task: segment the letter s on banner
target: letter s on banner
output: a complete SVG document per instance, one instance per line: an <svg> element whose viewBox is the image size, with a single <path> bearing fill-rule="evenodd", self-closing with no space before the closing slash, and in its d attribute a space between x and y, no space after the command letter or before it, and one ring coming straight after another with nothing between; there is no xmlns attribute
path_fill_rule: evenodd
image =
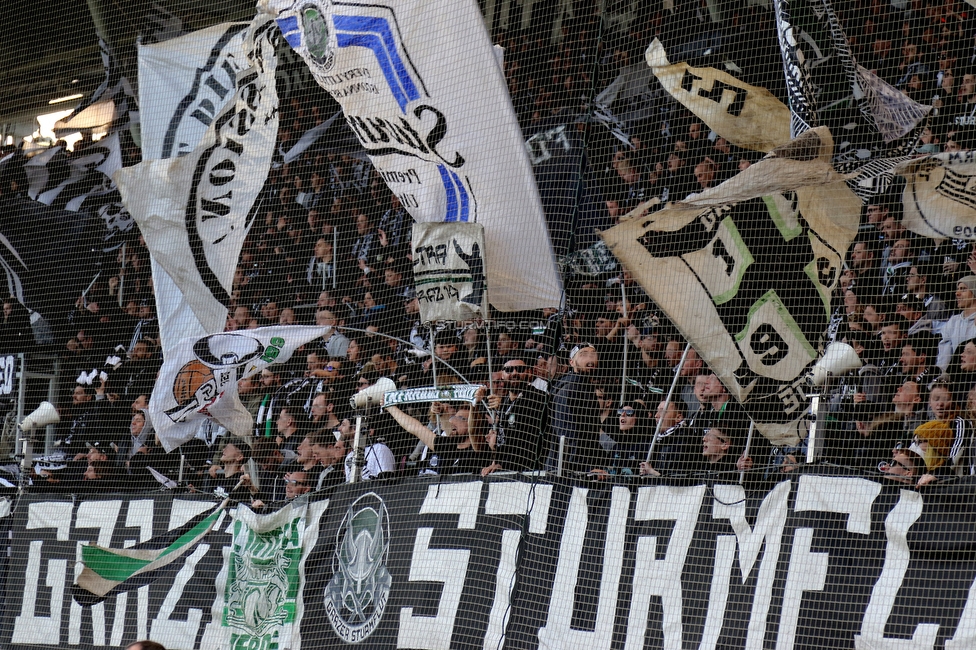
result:
<svg viewBox="0 0 976 650"><path fill-rule="evenodd" d="M401 607L397 643L397 648L414 648L430 650L451 650L451 638L464 584L471 550L467 549L430 549L430 542L435 528L421 527L417 531L409 572L409 581L429 581L445 583L435 617L413 616L413 607ZM474 529L479 506L482 482L475 482L430 486L419 514L459 514L458 529Z"/></svg>

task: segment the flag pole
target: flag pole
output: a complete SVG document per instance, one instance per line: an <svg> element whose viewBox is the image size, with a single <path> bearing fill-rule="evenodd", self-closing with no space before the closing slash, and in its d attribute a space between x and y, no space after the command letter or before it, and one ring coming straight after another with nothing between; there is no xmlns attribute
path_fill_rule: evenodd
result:
<svg viewBox="0 0 976 650"><path fill-rule="evenodd" d="M333 291L335 291L337 287L337 230L334 224L333 227L333 263L332 267L333 283ZM325 285L325 278L323 278L323 285Z"/></svg>
<svg viewBox="0 0 976 650"><path fill-rule="evenodd" d="M746 457L749 455L755 427L755 422L750 418L747 436L747 438L742 456ZM745 471L741 469L739 480L740 486L744 481Z"/></svg>
<svg viewBox="0 0 976 650"><path fill-rule="evenodd" d="M437 379L436 362L435 339L432 322L427 322L430 342L431 362L431 366L433 386L436 389L438 385ZM443 434L443 429L441 423L441 416L438 411L435 415L438 431Z"/></svg>
<svg viewBox="0 0 976 650"><path fill-rule="evenodd" d="M625 399L628 356L628 345L627 332L628 327L624 328L623 335L622 373L621 378L621 391L619 399L619 407L623 408ZM622 314L625 319L628 317L628 311L625 287L623 281L623 276L621 276Z"/></svg>
<svg viewBox="0 0 976 650"><path fill-rule="evenodd" d="M665 404L670 404L677 383L681 375L681 371L691 348L691 344L687 343L679 362L675 369L675 374L665 400ZM660 437L661 425L664 418L657 419L654 436L646 457L646 462L650 462L655 447ZM665 415L667 410L667 406L665 406Z"/></svg>

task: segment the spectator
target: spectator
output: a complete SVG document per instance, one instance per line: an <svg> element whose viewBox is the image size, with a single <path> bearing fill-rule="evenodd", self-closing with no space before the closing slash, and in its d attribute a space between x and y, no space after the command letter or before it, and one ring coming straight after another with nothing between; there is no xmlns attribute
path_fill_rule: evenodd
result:
<svg viewBox="0 0 976 650"><path fill-rule="evenodd" d="M877 468L889 479L903 483L914 484L921 474L920 468L924 468L924 460L916 452L906 449L897 449L893 452L891 461L881 463Z"/></svg>
<svg viewBox="0 0 976 650"><path fill-rule="evenodd" d="M284 492L285 500L291 501L297 497L306 494L311 491L312 487L309 482L310 478L309 473L305 471L298 470L284 474L283 479L285 485Z"/></svg>
<svg viewBox="0 0 976 650"><path fill-rule="evenodd" d="M486 475L496 470L525 471L537 468L540 449L541 433L547 396L531 384L532 375L530 367L524 358L508 359L502 369L506 390L504 394L494 394L488 397L487 404L497 421L492 430L496 435L496 448L493 462L482 472Z"/></svg>
<svg viewBox="0 0 976 650"><path fill-rule="evenodd" d="M480 473L490 462L485 443L486 429L485 420L477 408L487 391L483 386L475 393L475 401L474 405L460 404L449 420L449 433L445 436L438 436L429 428L395 406L389 406L386 410L400 426L426 446L430 453L428 460L429 471L440 474L469 473ZM443 413L443 405L436 402L431 405L431 411L436 414Z"/></svg>
<svg viewBox="0 0 976 650"><path fill-rule="evenodd" d="M137 641L128 645L125 650L166 650L165 646L157 642L146 640Z"/></svg>
<svg viewBox="0 0 976 650"><path fill-rule="evenodd" d="M316 488L318 490L326 489L345 482L345 475L342 469L342 464L347 454L345 446L345 440L341 438L337 439L330 433L321 430L311 434L309 439L312 454L316 461L321 467L318 477Z"/></svg>
<svg viewBox="0 0 976 650"><path fill-rule="evenodd" d="M546 471L555 472L560 465L569 471L586 472L605 465L605 453L599 444L597 419L600 409L591 379L599 364L599 354L593 344L583 343L573 348L570 354L571 373L567 374L554 388L552 407L551 441L546 466ZM563 451L565 455L560 459L560 439L564 439Z"/></svg>
<svg viewBox="0 0 976 650"><path fill-rule="evenodd" d="M942 276L941 270L934 266L916 262L909 270L906 276L906 286L909 293L921 300L926 312L926 317L933 322L933 331L937 333L941 332L941 326L951 315L947 310L944 302L935 292L930 289L931 280Z"/></svg>
<svg viewBox="0 0 976 650"><path fill-rule="evenodd" d="M906 336L911 336L919 332L931 333L933 328L933 322L926 314L926 310L923 301L911 294L904 294L896 305L895 314L905 320L905 324L907 328Z"/></svg>
<svg viewBox="0 0 976 650"><path fill-rule="evenodd" d="M298 445L304 437L300 432L300 421L296 415L292 412L295 407L284 407L279 410L276 425L277 434L274 441L281 452L289 452L293 456Z"/></svg>
<svg viewBox="0 0 976 650"><path fill-rule="evenodd" d="M702 469L709 473L730 473L738 471L737 463L739 456L738 442L734 437L731 429L725 429L716 426L706 429L702 437L702 456L704 460Z"/></svg>
<svg viewBox="0 0 976 650"><path fill-rule="evenodd" d="M899 359L902 376L911 380L919 385L926 386L935 377L936 369L932 363L937 353L938 338L928 332L922 332L910 336L905 339L901 349L901 355Z"/></svg>
<svg viewBox="0 0 976 650"><path fill-rule="evenodd" d="M960 312L952 316L942 330L942 342L940 343L937 364L942 370L946 369L952 357L960 343L976 337L976 283L976 275L966 275L957 284L955 295Z"/></svg>
<svg viewBox="0 0 976 650"><path fill-rule="evenodd" d="M375 428L370 427L367 431L364 426L363 434L365 445L363 450L364 464L362 468L361 477L363 481L391 477L396 468L396 464L394 455L383 439L377 437ZM350 450L345 458L345 476L346 482L353 482L355 467L355 450Z"/></svg>
<svg viewBox="0 0 976 650"><path fill-rule="evenodd" d="M694 429L686 424L683 401L665 400L658 404L656 412L656 427L659 432L653 455L650 461L641 462L639 469L641 475L662 476L678 475L690 473L700 463L699 454L700 437L695 434Z"/></svg>
<svg viewBox="0 0 976 650"><path fill-rule="evenodd" d="M947 464L954 435L949 425L942 421L926 422L915 429L913 441L910 450L918 454L924 460L926 473L919 479L918 485L920 486L953 476L952 470Z"/></svg>

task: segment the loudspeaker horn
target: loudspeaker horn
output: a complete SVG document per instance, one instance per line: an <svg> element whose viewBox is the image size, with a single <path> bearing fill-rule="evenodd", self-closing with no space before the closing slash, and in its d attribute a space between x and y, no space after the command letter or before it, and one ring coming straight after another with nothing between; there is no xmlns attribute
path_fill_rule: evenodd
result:
<svg viewBox="0 0 976 650"><path fill-rule="evenodd" d="M52 424L57 424L60 420L56 407L51 403L47 401L43 401L36 410L26 416L20 424L21 430L26 432Z"/></svg>
<svg viewBox="0 0 976 650"><path fill-rule="evenodd" d="M354 409L364 409L381 403L384 393L388 391L396 390L396 386L394 382L388 378L383 377L379 379L372 385L358 392L351 397L350 404Z"/></svg>
<svg viewBox="0 0 976 650"><path fill-rule="evenodd" d="M846 343L836 342L828 346L823 356L814 366L807 378L808 385L816 387L821 386L827 381L829 377L842 375L862 367L863 363L853 348Z"/></svg>

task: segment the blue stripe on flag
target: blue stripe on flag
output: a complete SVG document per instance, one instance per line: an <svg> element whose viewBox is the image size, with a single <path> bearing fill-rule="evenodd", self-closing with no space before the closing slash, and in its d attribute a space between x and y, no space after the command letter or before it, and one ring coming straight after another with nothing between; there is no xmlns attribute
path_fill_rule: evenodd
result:
<svg viewBox="0 0 976 650"><path fill-rule="evenodd" d="M451 178L451 173L442 165L438 165L437 168L440 173L446 194L446 205L445 222L454 222L458 220L458 201L457 192Z"/></svg>
<svg viewBox="0 0 976 650"><path fill-rule="evenodd" d="M275 20L288 44L295 50L301 45L301 34L298 23L297 17L291 16Z"/></svg>
<svg viewBox="0 0 976 650"><path fill-rule="evenodd" d="M420 98L420 92L406 68L397 48L397 44L387 20L379 17L333 15L333 22L337 32L349 32L336 34L338 47L362 46L373 51L382 70L385 78L403 113L407 103Z"/></svg>
<svg viewBox="0 0 976 650"><path fill-rule="evenodd" d="M468 193L462 181L455 172L451 171L450 173L460 198L461 207L460 208L460 221L465 222L469 221L469 202Z"/></svg>

